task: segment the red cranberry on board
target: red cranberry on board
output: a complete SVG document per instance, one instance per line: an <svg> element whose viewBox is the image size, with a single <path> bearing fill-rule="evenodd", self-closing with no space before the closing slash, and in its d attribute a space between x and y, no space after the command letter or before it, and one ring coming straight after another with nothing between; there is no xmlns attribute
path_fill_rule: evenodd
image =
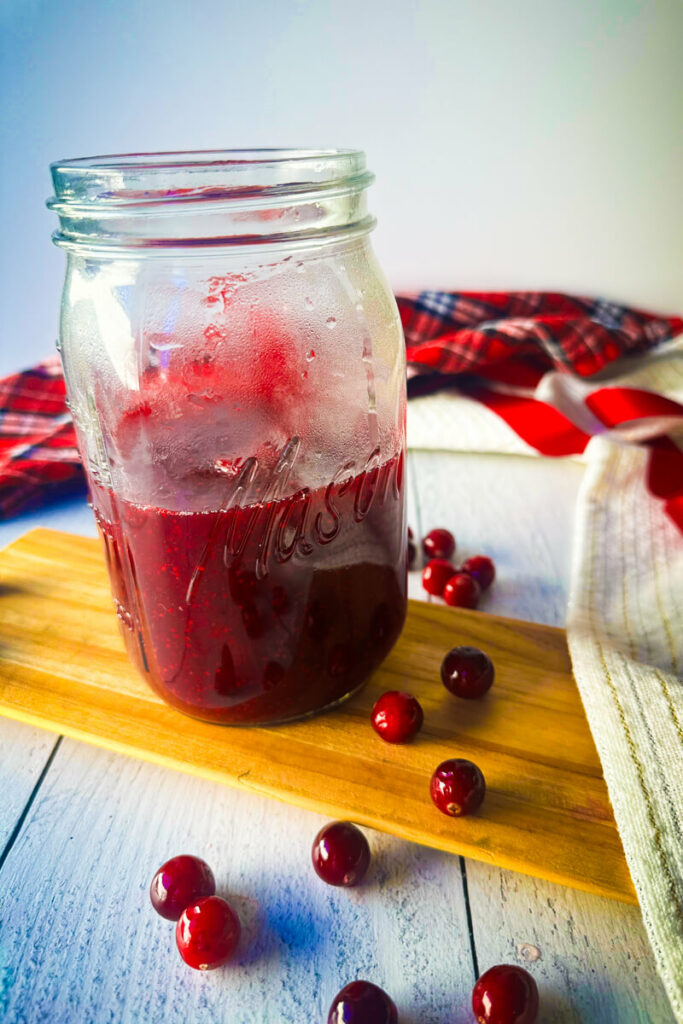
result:
<svg viewBox="0 0 683 1024"><path fill-rule="evenodd" d="M198 901L185 908L176 925L176 942L182 958L192 968L205 971L221 967L234 953L239 940L241 928L239 918L236 913L226 900L214 895Z"/></svg>
<svg viewBox="0 0 683 1024"><path fill-rule="evenodd" d="M432 559L424 568L422 574L422 586L430 595L441 597L445 586L449 579L453 576L454 568L450 562L444 559Z"/></svg>
<svg viewBox="0 0 683 1024"><path fill-rule="evenodd" d="M431 531L423 538L422 545L425 556L430 559L437 558L441 558L450 559L454 552L456 547L455 538L451 532L443 528L439 528Z"/></svg>
<svg viewBox="0 0 683 1024"><path fill-rule="evenodd" d="M472 993L472 1007L478 1024L534 1024L537 1019L539 1004L538 990L535 980L527 971L517 965L498 965L491 968L482 975L475 984Z"/></svg>
<svg viewBox="0 0 683 1024"><path fill-rule="evenodd" d="M311 852L313 866L319 877L328 884L336 886L351 887L360 883L367 872L370 861L370 849L365 835L351 822L337 821L324 826L315 837Z"/></svg>
<svg viewBox="0 0 683 1024"><path fill-rule="evenodd" d="M477 606L481 591L479 585L474 578L465 573L455 573L445 584L442 595L444 600L449 606L473 609Z"/></svg>
<svg viewBox="0 0 683 1024"><path fill-rule="evenodd" d="M415 697L406 692L398 691L387 691L379 698L372 709L371 723L376 733L388 743L404 743L412 739L422 726L424 717L422 707Z"/></svg>
<svg viewBox="0 0 683 1024"><path fill-rule="evenodd" d="M333 1001L328 1014L328 1024L397 1024L398 1020L397 1008L388 995L379 987L367 981L358 980L349 984L339 992Z"/></svg>
<svg viewBox="0 0 683 1024"><path fill-rule="evenodd" d="M433 773L430 785L430 790L433 802L442 813L455 817L468 815L477 811L484 798L486 787L484 777L480 769L471 761L464 759L450 759L441 763Z"/></svg>
<svg viewBox="0 0 683 1024"><path fill-rule="evenodd" d="M469 558L463 562L460 571L466 573L474 578L477 582L482 590L488 589L495 577L495 566L492 560L488 556L478 555Z"/></svg>
<svg viewBox="0 0 683 1024"><path fill-rule="evenodd" d="M165 862L157 871L150 886L150 899L156 911L166 919L176 921L186 907L200 899L213 895L216 889L214 876L208 864L200 858L192 855L179 855Z"/></svg>
<svg viewBox="0 0 683 1024"><path fill-rule="evenodd" d="M476 699L482 697L490 688L494 680L495 672L493 664L489 656L479 649L469 646L461 646L452 649L444 658L441 667L441 678L444 685L450 692L459 697L467 699Z"/></svg>

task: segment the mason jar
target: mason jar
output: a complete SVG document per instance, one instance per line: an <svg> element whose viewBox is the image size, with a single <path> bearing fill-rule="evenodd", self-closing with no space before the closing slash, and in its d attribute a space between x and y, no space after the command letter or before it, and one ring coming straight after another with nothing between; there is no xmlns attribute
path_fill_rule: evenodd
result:
<svg viewBox="0 0 683 1024"><path fill-rule="evenodd" d="M224 723L263 723L294 719L336 704L354 692L389 652L402 627L406 609L405 434L405 368L402 332L396 306L370 246L366 192L373 179L362 152L347 150L258 150L121 155L63 161L51 166L55 195L48 203L61 220L53 239L67 254L59 344L71 407L123 638L136 668L167 703L197 718Z"/></svg>

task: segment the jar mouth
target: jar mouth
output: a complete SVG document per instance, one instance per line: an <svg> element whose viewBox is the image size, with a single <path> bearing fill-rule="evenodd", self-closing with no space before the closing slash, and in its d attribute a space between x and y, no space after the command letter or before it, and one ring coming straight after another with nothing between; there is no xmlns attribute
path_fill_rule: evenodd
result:
<svg viewBox="0 0 683 1024"><path fill-rule="evenodd" d="M375 177L367 169L364 152L351 149L237 149L105 155L54 162L50 167L55 193L46 203L60 217L60 228L52 239L63 247L112 248L160 247L169 248L322 241L332 236L365 233L375 225L367 212L365 193Z"/></svg>

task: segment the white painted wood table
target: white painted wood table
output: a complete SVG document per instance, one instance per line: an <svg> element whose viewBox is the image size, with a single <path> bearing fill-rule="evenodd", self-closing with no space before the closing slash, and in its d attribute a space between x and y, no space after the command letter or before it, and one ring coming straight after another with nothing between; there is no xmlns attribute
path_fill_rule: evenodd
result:
<svg viewBox="0 0 683 1024"><path fill-rule="evenodd" d="M542 1004L540 1024L586 1022L590 1024L671 1023L672 1017L636 909L376 834L369 836L375 859L367 885L347 892L326 887L311 871L310 842L324 819L318 815L110 753L0 718L0 1022L12 1024L325 1024L329 1001L341 986L359 976L384 986L399 1005L401 1024L465 1024L473 1019L468 1000L477 973L501 961L527 963L539 983ZM574 463L529 458L412 452L409 459L410 521L417 535L437 525L453 529L462 554L490 553L500 574L484 609L555 625L564 624L574 502L583 469ZM154 914L146 892L153 872L166 858L180 852L196 852L214 865L219 892L231 896L245 922L246 940L237 963L203 975L184 967L175 950L172 926ZM75 500L0 527L0 547L37 524L95 535L85 501ZM417 575L413 575L411 597L422 597Z"/></svg>

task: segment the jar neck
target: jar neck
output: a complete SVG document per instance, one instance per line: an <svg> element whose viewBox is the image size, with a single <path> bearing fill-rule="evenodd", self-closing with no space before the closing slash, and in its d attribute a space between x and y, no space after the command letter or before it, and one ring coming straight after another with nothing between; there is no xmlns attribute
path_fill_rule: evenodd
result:
<svg viewBox="0 0 683 1024"><path fill-rule="evenodd" d="M102 251L110 253L146 250L160 254L181 250L196 251L226 247L308 247L366 234L375 224L367 209L366 192L374 177L366 168L365 154L350 150L235 150L231 151L133 155L90 158L60 162L51 166L55 195L46 204L59 215L60 228L52 237L56 244L69 249Z"/></svg>

